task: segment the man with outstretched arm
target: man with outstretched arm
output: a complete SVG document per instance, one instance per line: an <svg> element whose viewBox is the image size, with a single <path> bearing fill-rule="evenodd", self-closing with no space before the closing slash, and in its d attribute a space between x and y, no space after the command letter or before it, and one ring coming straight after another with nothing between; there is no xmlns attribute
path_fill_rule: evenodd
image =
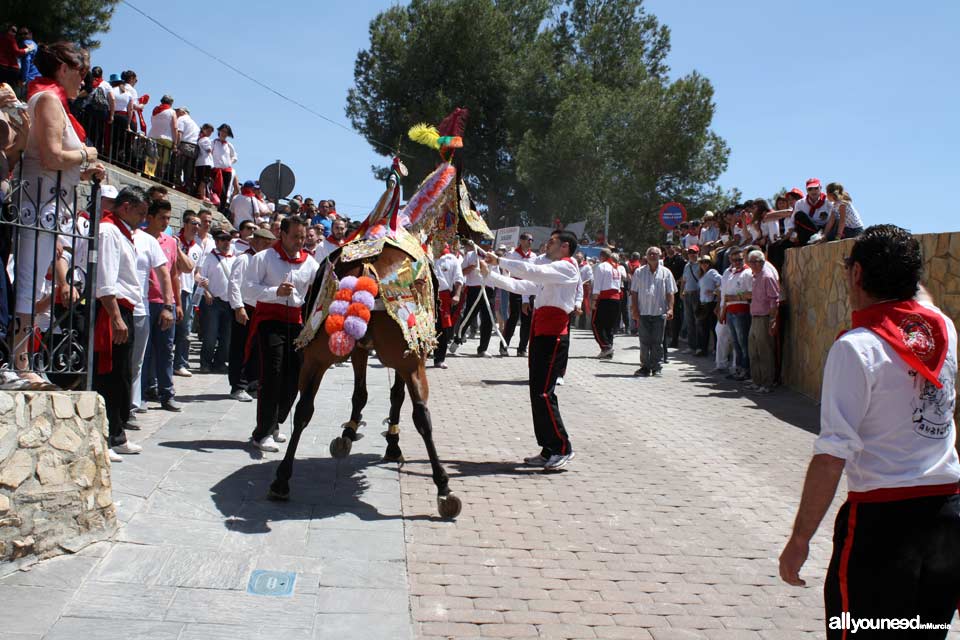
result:
<svg viewBox="0 0 960 640"><path fill-rule="evenodd" d="M560 413L555 390L557 378L566 367L569 347L569 314L574 310L580 279L579 268L571 257L577 249L577 238L568 231L554 231L547 245L546 254L547 262L535 263L498 257L493 253L486 253L484 260L480 262L480 270L485 279L485 284L495 286L515 294L535 296L528 357L530 397L535 433L542 452L523 461L529 465L542 467L548 471L556 471L567 465L575 456ZM488 265L497 265L510 273L512 278L493 272Z"/></svg>
<svg viewBox="0 0 960 640"><path fill-rule="evenodd" d="M830 350L825 368L821 405L821 432L815 443L793 532L780 557L780 577L791 585L804 586L799 572L807 557L810 542L832 502L842 474L846 469L849 493L835 520L833 553L824 585L827 637L946 638L948 629L925 629L919 633L898 625L879 632L874 624L916 620L922 625L949 625L960 598L960 467L955 446L955 384L957 376L957 333L952 321L929 301L916 299L923 270L919 242L908 232L891 224L867 228L857 239L845 264L853 328L839 337Z"/></svg>

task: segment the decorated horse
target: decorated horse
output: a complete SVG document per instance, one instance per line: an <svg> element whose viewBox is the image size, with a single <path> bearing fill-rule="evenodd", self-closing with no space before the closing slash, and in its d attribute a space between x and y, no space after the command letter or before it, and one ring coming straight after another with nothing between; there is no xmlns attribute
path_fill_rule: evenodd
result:
<svg viewBox="0 0 960 640"><path fill-rule="evenodd" d="M438 497L438 510L443 517L457 517L462 507L460 499L450 492L448 477L437 456L428 406L429 388L426 372L427 357L436 346L434 280L428 246L421 242L421 232L426 232L431 243L455 236L462 223L465 234L471 227L461 213L461 193L466 193L453 159L454 150L462 146L462 131L467 111L458 109L436 128L419 125L411 130L411 136L440 150L442 163L430 174L401 212L399 207L402 164L396 159L385 192L361 227L325 262L317 294L297 343L305 358L298 383L300 396L295 410L293 433L268 495L274 499L287 499L299 437L314 413L314 400L325 372L333 365L351 359L355 377L352 415L341 436L331 443L331 453L339 458L348 453L361 423L361 411L366 402L366 369L370 350L375 350L383 365L396 371L397 383L391 393L391 417L396 403L397 418L388 431L388 460L392 435L398 440L399 405L403 400L404 385L413 402L413 422L427 449ZM483 221L471 210L471 219Z"/></svg>

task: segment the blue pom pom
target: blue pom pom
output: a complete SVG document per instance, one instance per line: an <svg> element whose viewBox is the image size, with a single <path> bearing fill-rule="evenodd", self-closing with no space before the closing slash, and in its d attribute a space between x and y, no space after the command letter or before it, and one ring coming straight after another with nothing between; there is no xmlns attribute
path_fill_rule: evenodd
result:
<svg viewBox="0 0 960 640"><path fill-rule="evenodd" d="M357 281L357 277L353 276L348 276L339 281L339 289L342 290L346 289L353 290L356 286Z"/></svg>
<svg viewBox="0 0 960 640"><path fill-rule="evenodd" d="M349 316L345 319L344 326L344 330L348 335L356 340L363 338L367 330L367 323L362 318L355 316Z"/></svg>
<svg viewBox="0 0 960 640"><path fill-rule="evenodd" d="M342 300L335 300L330 304L329 311L329 315L346 315L350 302Z"/></svg>
<svg viewBox="0 0 960 640"><path fill-rule="evenodd" d="M374 306L375 300L373 295L367 291L355 291L351 300L356 303L361 303L369 309L372 310Z"/></svg>

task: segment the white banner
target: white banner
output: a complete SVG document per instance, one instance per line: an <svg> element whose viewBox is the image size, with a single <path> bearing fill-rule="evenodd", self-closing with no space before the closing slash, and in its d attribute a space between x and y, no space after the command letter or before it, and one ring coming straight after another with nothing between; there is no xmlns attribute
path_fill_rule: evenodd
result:
<svg viewBox="0 0 960 640"><path fill-rule="evenodd" d="M505 245L508 251L514 248L519 244L520 227L514 227L501 228L496 231L494 246L495 249L501 245Z"/></svg>

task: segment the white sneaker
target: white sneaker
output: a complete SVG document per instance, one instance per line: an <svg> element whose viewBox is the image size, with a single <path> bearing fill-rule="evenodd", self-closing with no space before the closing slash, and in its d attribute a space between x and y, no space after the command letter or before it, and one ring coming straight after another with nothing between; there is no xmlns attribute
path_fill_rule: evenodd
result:
<svg viewBox="0 0 960 640"><path fill-rule="evenodd" d="M140 454L142 451L142 446L129 442L119 445L115 446L110 450L118 454Z"/></svg>
<svg viewBox="0 0 960 640"><path fill-rule="evenodd" d="M459 347L459 343L454 342L448 345L448 354L451 355L456 355L457 351Z"/></svg>
<svg viewBox="0 0 960 640"><path fill-rule="evenodd" d="M173 374L180 377L192 377L193 375L187 368L181 368L174 371Z"/></svg>
<svg viewBox="0 0 960 640"><path fill-rule="evenodd" d="M604 349L596 356L600 359L608 359L613 357L614 351L613 347L612 348Z"/></svg>
<svg viewBox="0 0 960 640"><path fill-rule="evenodd" d="M759 394L768 394L772 393L772 389L768 387L764 386L757 386L753 391L754 393Z"/></svg>
<svg viewBox="0 0 960 640"><path fill-rule="evenodd" d="M123 457L111 448L108 451L108 456L111 463L116 463L123 462Z"/></svg>
<svg viewBox="0 0 960 640"><path fill-rule="evenodd" d="M563 386L564 384L564 378L561 376L557 378L556 383L557 386Z"/></svg>
<svg viewBox="0 0 960 640"><path fill-rule="evenodd" d="M272 435L269 435L259 441L251 439L255 447L256 447L262 451L269 452L279 452L279 448Z"/></svg>
<svg viewBox="0 0 960 640"><path fill-rule="evenodd" d="M492 355L485 351L480 351L475 355L480 358L490 358L493 356Z"/></svg>
<svg viewBox="0 0 960 640"><path fill-rule="evenodd" d="M240 389L230 394L231 398L240 402L252 402L253 399L246 390Z"/></svg>
<svg viewBox="0 0 960 640"><path fill-rule="evenodd" d="M273 438L275 442L282 443L287 441L287 437L279 428L273 432Z"/></svg>
<svg viewBox="0 0 960 640"><path fill-rule="evenodd" d="M535 455L537 456L528 457L524 458L524 463L529 466L542 467L547 463L548 459L540 454Z"/></svg>
<svg viewBox="0 0 960 640"><path fill-rule="evenodd" d="M550 458L544 465L544 469L549 471L558 470L567 465L574 457L576 453L572 452L566 455L554 454Z"/></svg>

